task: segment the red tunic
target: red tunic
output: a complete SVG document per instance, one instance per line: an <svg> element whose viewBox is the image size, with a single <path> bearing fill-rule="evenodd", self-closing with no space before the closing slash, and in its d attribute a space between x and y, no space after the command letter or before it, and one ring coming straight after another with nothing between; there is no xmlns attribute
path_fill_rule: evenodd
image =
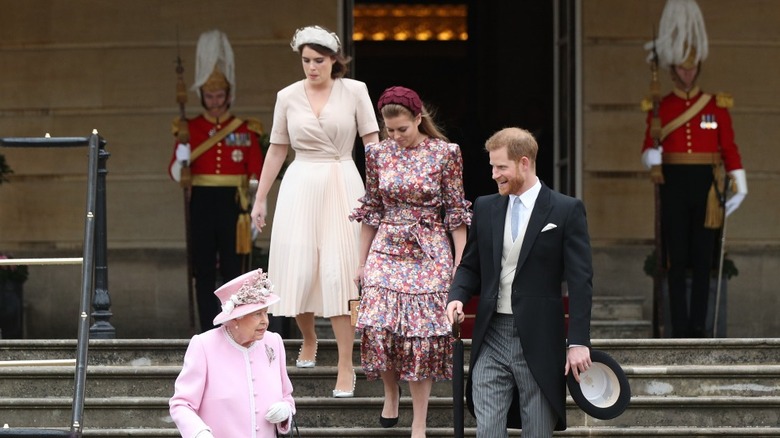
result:
<svg viewBox="0 0 780 438"><path fill-rule="evenodd" d="M663 142L663 153L720 153L727 171L743 168L738 148L734 141L734 134L731 117L725 105L721 106L717 104L717 99L713 96L704 108L684 124L667 135ZM659 113L662 127L666 125L684 112L698 100L702 94L697 86L688 97L683 91L676 89L664 97L660 102ZM648 112L646 132L642 152L653 146L649 128L653 112Z"/></svg>
<svg viewBox="0 0 780 438"><path fill-rule="evenodd" d="M190 168L192 175L246 175L250 179L259 177L263 162L263 157L259 142L259 129L251 126L245 120L241 125L192 162ZM202 114L188 121L190 136L190 142L192 151L214 134L230 123L234 117L228 114L226 119L217 122L210 117ZM174 144L173 153L169 167L169 172L176 159L175 154L176 144Z"/></svg>

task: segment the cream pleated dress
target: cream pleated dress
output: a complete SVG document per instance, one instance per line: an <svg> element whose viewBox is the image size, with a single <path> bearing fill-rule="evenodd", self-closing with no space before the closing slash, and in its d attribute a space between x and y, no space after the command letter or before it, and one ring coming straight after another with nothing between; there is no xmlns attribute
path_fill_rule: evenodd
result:
<svg viewBox="0 0 780 438"><path fill-rule="evenodd" d="M358 296L353 279L359 262L358 251L360 224L348 220L349 213L359 205L358 199L364 195L364 185L352 157L352 153L357 133L361 136L379 131L378 124L366 86L363 82L343 78L336 79L327 102L318 118L311 109L304 87L304 80L294 83L278 92L270 138L272 144L290 144L295 152L295 159L286 170L281 183L273 219L269 257L269 277L273 279L276 293L282 296L280 303L271 307L269 311L278 316L294 316L301 313L313 312L316 316L329 317L348 314L347 300Z"/></svg>

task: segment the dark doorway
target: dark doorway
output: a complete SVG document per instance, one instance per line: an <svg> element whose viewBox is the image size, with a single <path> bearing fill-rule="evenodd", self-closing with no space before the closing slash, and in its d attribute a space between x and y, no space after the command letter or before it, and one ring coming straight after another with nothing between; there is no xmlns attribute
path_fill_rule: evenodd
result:
<svg viewBox="0 0 780 438"><path fill-rule="evenodd" d="M354 4L465 4L467 8L468 40L461 41L354 41L355 77L368 85L372 101L376 101L383 90L389 86L402 85L415 89L424 101L436 110L436 119L443 127L450 140L460 145L464 161L464 179L466 194L469 199L497 191L491 178L489 162L483 143L495 131L508 126L518 126L533 131L541 147L536 168L540 179L549 185L553 186L553 3L546 1L515 0L493 1L476 0L441 2L385 2L356 0ZM363 156L357 156L358 166L362 164Z"/></svg>

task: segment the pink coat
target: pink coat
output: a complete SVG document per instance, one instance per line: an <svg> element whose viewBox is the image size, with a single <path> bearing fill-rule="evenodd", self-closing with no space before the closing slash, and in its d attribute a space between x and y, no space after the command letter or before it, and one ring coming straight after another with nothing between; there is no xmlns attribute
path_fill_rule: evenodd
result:
<svg viewBox="0 0 780 438"><path fill-rule="evenodd" d="M295 406L292 396L293 388L287 372L284 346L280 335L267 331L262 340L256 342L248 348L242 347L229 338L223 326L192 337L185 355L183 367L175 383L175 393L169 402L171 415L183 438L194 438L200 431L210 428L215 438L270 438L275 436L275 426L264 419L271 404L280 401L286 401L294 414ZM279 432L284 433L289 432L290 420L279 424Z"/></svg>

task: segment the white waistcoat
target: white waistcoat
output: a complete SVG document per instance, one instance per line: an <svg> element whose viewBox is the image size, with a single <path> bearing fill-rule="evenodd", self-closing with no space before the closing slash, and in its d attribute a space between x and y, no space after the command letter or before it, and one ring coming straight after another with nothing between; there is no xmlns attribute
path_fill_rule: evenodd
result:
<svg viewBox="0 0 780 438"><path fill-rule="evenodd" d="M520 224L520 228L518 233L518 237L513 244L511 234L511 208L508 208L507 217L505 221L505 227L503 235L502 262L499 285L499 290L497 306L497 312L504 314L512 314L511 300L512 286L518 261L519 255L529 218L526 216Z"/></svg>

